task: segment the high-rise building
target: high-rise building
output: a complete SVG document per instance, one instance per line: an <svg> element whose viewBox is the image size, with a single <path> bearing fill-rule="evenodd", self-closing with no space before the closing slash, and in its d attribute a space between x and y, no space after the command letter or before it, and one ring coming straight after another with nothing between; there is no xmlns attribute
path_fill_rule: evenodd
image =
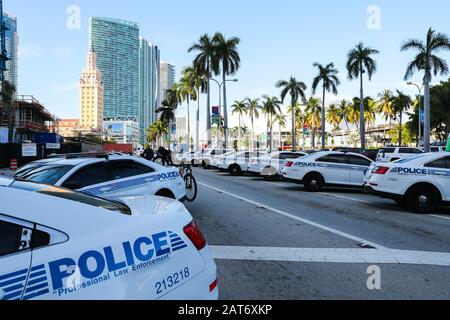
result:
<svg viewBox="0 0 450 320"><path fill-rule="evenodd" d="M103 129L104 111L104 87L102 81L102 76L101 72L97 66L97 59L95 50L91 47L87 56L87 60L86 67L83 71L80 81L80 111L81 115L80 120L81 128L86 130L99 131Z"/></svg>
<svg viewBox="0 0 450 320"><path fill-rule="evenodd" d="M97 55L97 66L102 75L104 87L104 119L133 119L138 120L139 114L139 26L135 23L116 19L95 17L91 17L89 23L90 43Z"/></svg>
<svg viewBox="0 0 450 320"><path fill-rule="evenodd" d="M174 65L164 61L162 61L160 65L161 80L162 98L165 99L167 98L166 94L167 90L171 89L175 83L175 79L176 75L175 74L176 70Z"/></svg>
<svg viewBox="0 0 450 320"><path fill-rule="evenodd" d="M5 33L5 43L6 55L8 59L6 62L6 70L4 73L4 79L9 82L15 85L17 92L18 82L18 42L19 42L17 30L17 18L10 15L4 12L3 17L6 28Z"/></svg>
<svg viewBox="0 0 450 320"><path fill-rule="evenodd" d="M160 62L160 52L158 47L150 43L145 39L141 37L140 39L139 58L139 121L140 127L141 143L145 144L147 139L147 128L156 121L156 110L161 106L161 93Z"/></svg>

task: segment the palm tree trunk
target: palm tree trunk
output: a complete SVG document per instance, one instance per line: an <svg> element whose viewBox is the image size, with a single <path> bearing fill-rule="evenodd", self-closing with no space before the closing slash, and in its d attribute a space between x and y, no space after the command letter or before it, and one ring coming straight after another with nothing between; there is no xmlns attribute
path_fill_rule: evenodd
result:
<svg viewBox="0 0 450 320"><path fill-rule="evenodd" d="M315 149L315 118L314 109L311 116L312 118L312 149Z"/></svg>
<svg viewBox="0 0 450 320"><path fill-rule="evenodd" d="M326 117L325 103L326 91L325 85L323 85L323 91L322 110L322 149L324 150L326 146L326 136L325 132L326 126L326 121L325 117Z"/></svg>
<svg viewBox="0 0 450 320"><path fill-rule="evenodd" d="M400 112L399 119L399 146L402 146L402 112Z"/></svg>
<svg viewBox="0 0 450 320"><path fill-rule="evenodd" d="M426 153L430 152L430 137L431 133L430 122L430 90L431 72L430 70L426 70L426 72L424 82L424 91L425 89L424 98L424 132L424 150ZM420 118L420 114L419 112L419 116Z"/></svg>
<svg viewBox="0 0 450 320"><path fill-rule="evenodd" d="M198 151L200 150L199 137L199 131L200 113L200 88L198 88L197 93L197 100L196 119L196 151Z"/></svg>
<svg viewBox="0 0 450 320"><path fill-rule="evenodd" d="M252 131L252 150L253 152L255 148L254 143L254 139L255 141L254 136L254 116L252 113L251 117Z"/></svg>
<svg viewBox="0 0 450 320"><path fill-rule="evenodd" d="M271 112L270 117L270 151L268 152L272 153L273 145L273 115Z"/></svg>
<svg viewBox="0 0 450 320"><path fill-rule="evenodd" d="M206 110L207 136L207 140L208 146L211 146L212 142L211 131L211 101L210 82L210 67L209 62L208 60L207 67L207 78L208 76L207 83L207 106Z"/></svg>
<svg viewBox="0 0 450 320"><path fill-rule="evenodd" d="M281 139L282 134L281 129L282 131L281 124L280 122L279 127L279 142L281 150L282 152L283 150L283 145Z"/></svg>
<svg viewBox="0 0 450 320"><path fill-rule="evenodd" d="M238 123L239 121L238 130L238 141L237 145L239 151L240 150L241 134L241 114L239 114L238 117Z"/></svg>
<svg viewBox="0 0 450 320"><path fill-rule="evenodd" d="M191 150L190 133L190 103L189 105L190 96L188 96L187 101L187 113L186 122L187 136L188 152L192 151Z"/></svg>
<svg viewBox="0 0 450 320"><path fill-rule="evenodd" d="M224 113L224 124L225 144L225 149L227 149L228 145L228 116L227 103L227 99L226 92L227 94L226 83L226 75L224 71L223 72L223 93Z"/></svg>
<svg viewBox="0 0 450 320"><path fill-rule="evenodd" d="M293 98L292 99L291 103L292 113L292 148L294 152L297 150L296 131L295 107L295 102Z"/></svg>
<svg viewBox="0 0 450 320"><path fill-rule="evenodd" d="M361 69L360 76L360 131L361 145L361 149L365 149L366 147L365 126L365 119L364 114L365 116L364 103L364 99L363 82L362 63L360 65L360 71Z"/></svg>

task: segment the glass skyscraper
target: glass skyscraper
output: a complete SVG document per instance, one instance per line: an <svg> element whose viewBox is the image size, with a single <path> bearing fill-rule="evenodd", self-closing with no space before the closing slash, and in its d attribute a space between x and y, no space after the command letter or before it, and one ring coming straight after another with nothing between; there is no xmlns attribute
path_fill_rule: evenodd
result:
<svg viewBox="0 0 450 320"><path fill-rule="evenodd" d="M6 62L6 70L4 74L5 80L15 85L17 90L18 84L18 43L17 22L17 18L4 13L3 16L5 24L7 29L5 32L5 45L7 53L8 60Z"/></svg>
<svg viewBox="0 0 450 320"><path fill-rule="evenodd" d="M138 24L127 21L109 18L91 17L89 24L90 43L97 55L97 67L102 72L104 87L104 119L126 119L138 121L140 116L139 89L139 28Z"/></svg>
<svg viewBox="0 0 450 320"><path fill-rule="evenodd" d="M158 47L150 43L145 39L141 37L140 39L139 58L139 96L140 106L139 119L141 135L141 143L145 144L147 141L147 128L157 120L156 110L161 106L161 88L160 63L160 52Z"/></svg>

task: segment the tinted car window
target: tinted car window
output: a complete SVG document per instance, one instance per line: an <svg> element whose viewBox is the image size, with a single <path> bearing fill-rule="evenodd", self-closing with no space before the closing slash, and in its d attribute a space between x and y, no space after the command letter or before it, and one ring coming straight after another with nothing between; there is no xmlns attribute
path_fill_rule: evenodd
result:
<svg viewBox="0 0 450 320"><path fill-rule="evenodd" d="M125 205L121 203L107 200L84 194L78 192L74 192L69 190L45 185L27 182L20 181L16 181L9 187L16 189L29 191L63 199L81 203L97 207L103 208L107 210L119 212L127 215L131 215L131 210Z"/></svg>
<svg viewBox="0 0 450 320"><path fill-rule="evenodd" d="M0 256L3 256L15 253L19 251L20 242L22 230L22 227L14 224L3 221L0 221Z"/></svg>
<svg viewBox="0 0 450 320"><path fill-rule="evenodd" d="M34 182L42 183L47 184L54 184L56 183L71 170L73 169L73 166L61 165L45 165L31 170L16 177L18 178Z"/></svg>
<svg viewBox="0 0 450 320"><path fill-rule="evenodd" d="M398 152L402 153L413 154L419 154L423 152L418 149L412 148L407 148L403 149L399 149L401 150Z"/></svg>
<svg viewBox="0 0 450 320"><path fill-rule="evenodd" d="M371 164L371 162L364 158L352 155L350 155L347 160L349 164L353 165L366 166L370 166Z"/></svg>
<svg viewBox="0 0 450 320"><path fill-rule="evenodd" d="M445 158L441 158L434 161L425 165L425 167L431 168L450 169L450 157L443 157Z"/></svg>
<svg viewBox="0 0 450 320"><path fill-rule="evenodd" d="M383 148L385 149L380 149L380 151L379 151L381 154L386 153L393 153L395 152L395 148Z"/></svg>
<svg viewBox="0 0 450 320"><path fill-rule="evenodd" d="M112 175L115 180L120 179L147 174L152 173L155 171L154 169L136 162L132 161L118 161L116 162L111 162Z"/></svg>
<svg viewBox="0 0 450 320"><path fill-rule="evenodd" d="M333 163L338 163L345 164L346 162L346 156L344 155L328 155L317 160L318 162Z"/></svg>
<svg viewBox="0 0 450 320"><path fill-rule="evenodd" d="M111 180L107 170L106 163L102 163L98 164L92 165L82 168L65 182L63 185L63 187L74 190L106 182Z"/></svg>

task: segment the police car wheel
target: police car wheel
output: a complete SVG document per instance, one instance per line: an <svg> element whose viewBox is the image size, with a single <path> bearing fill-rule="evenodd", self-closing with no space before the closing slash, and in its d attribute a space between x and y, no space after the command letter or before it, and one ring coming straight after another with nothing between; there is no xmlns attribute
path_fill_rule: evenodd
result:
<svg viewBox="0 0 450 320"><path fill-rule="evenodd" d="M437 193L433 190L424 186L419 186L414 188L409 191L406 197L406 202L412 211L419 213L425 213L430 212L436 209L439 203L439 199Z"/></svg>
<svg viewBox="0 0 450 320"><path fill-rule="evenodd" d="M324 184L324 181L322 176L318 174L309 174L304 180L304 185L307 191L313 192L317 192L321 190Z"/></svg>
<svg viewBox="0 0 450 320"><path fill-rule="evenodd" d="M231 174L233 176L240 176L242 172L241 171L240 167L236 165L234 165L229 168L230 175Z"/></svg>

